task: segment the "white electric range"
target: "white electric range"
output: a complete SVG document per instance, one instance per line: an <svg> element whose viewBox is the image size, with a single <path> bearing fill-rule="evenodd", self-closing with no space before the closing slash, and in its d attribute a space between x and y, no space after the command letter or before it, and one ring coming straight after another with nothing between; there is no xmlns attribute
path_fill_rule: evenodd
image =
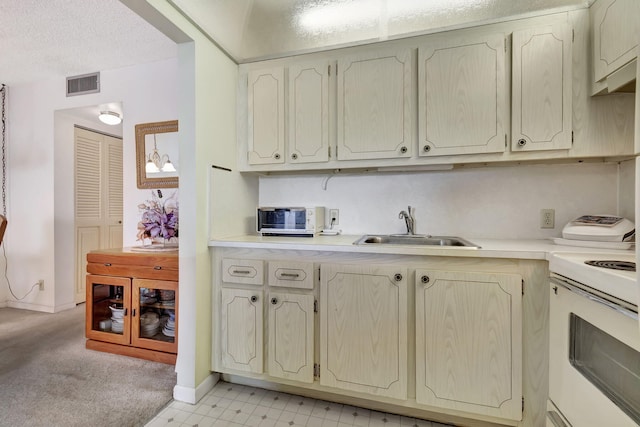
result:
<svg viewBox="0 0 640 427"><path fill-rule="evenodd" d="M640 329L638 321L638 291L635 271L611 269L587 264L587 261L605 262L626 267L635 267L635 255L632 251L627 252L555 253L549 259L550 276L549 323L549 377L548 426L598 427L603 426L632 427L640 425L640 368Z"/></svg>
<svg viewBox="0 0 640 427"><path fill-rule="evenodd" d="M631 251L617 251L612 253L598 252L584 252L554 253L549 259L549 269L551 273L555 273L568 278L633 305L638 306L638 293L636 275L635 271L619 270L585 264L586 261L620 261L624 263L635 263L635 253Z"/></svg>

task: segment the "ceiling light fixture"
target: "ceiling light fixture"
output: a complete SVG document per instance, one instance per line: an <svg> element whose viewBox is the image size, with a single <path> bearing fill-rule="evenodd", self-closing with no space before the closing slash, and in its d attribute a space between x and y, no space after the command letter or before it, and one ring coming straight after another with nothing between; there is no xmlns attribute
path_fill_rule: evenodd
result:
<svg viewBox="0 0 640 427"><path fill-rule="evenodd" d="M104 123L108 125L117 125L121 123L122 121L121 115L119 113L111 111L101 111L98 116L99 120Z"/></svg>
<svg viewBox="0 0 640 427"><path fill-rule="evenodd" d="M148 173L171 172L177 172L173 164L170 160L168 154L160 155L157 148L156 135L154 133L154 146L153 150L149 155L146 163L145 170Z"/></svg>

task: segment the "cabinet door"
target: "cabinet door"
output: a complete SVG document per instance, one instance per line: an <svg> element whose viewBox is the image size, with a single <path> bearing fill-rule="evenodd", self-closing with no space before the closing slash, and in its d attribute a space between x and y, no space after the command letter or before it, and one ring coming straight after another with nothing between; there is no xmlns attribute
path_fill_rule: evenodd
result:
<svg viewBox="0 0 640 427"><path fill-rule="evenodd" d="M132 279L132 296L131 313L132 326L131 341L133 346L177 354L177 346L178 318L177 312L178 302L178 282L142 279Z"/></svg>
<svg viewBox="0 0 640 427"><path fill-rule="evenodd" d="M517 275L416 270L416 399L418 403L445 408L515 420L522 419L522 338L521 277Z"/></svg>
<svg viewBox="0 0 640 427"><path fill-rule="evenodd" d="M500 152L505 150L507 108L505 70L505 38L501 33L480 38L452 40L427 44L419 48L419 155L424 156Z"/></svg>
<svg viewBox="0 0 640 427"><path fill-rule="evenodd" d="M269 334L268 372L271 376L309 383L313 383L313 372L314 354L313 350L314 330L314 297L310 294L305 295L270 292L268 308L269 321L268 326Z"/></svg>
<svg viewBox="0 0 640 427"><path fill-rule="evenodd" d="M223 366L236 370L258 373L263 373L263 312L262 291L222 288L221 317L221 338L222 362Z"/></svg>
<svg viewBox="0 0 640 427"><path fill-rule="evenodd" d="M413 126L411 54L409 48L384 54L378 53L364 53L360 55L343 58L338 61L337 78L337 159L342 160L373 159L384 158L411 157L413 150Z"/></svg>
<svg viewBox="0 0 640 427"><path fill-rule="evenodd" d="M407 289L406 268L390 266L380 267L328 264L321 266L320 327L320 385L402 399L407 397Z"/></svg>
<svg viewBox="0 0 640 427"><path fill-rule="evenodd" d="M131 336L130 332L131 324L131 278L95 275L88 274L86 278L86 338L118 344L129 345Z"/></svg>
<svg viewBox="0 0 640 427"><path fill-rule="evenodd" d="M565 149L571 148L572 120L572 32L570 27L565 24L552 27L517 31L513 32L512 73L512 151L518 151Z"/></svg>
<svg viewBox="0 0 640 427"><path fill-rule="evenodd" d="M329 161L329 63L325 61L313 64L303 65L292 65L288 71L288 86L289 92L288 115L288 162L295 163L322 162Z"/></svg>
<svg viewBox="0 0 640 427"><path fill-rule="evenodd" d="M593 5L590 10L593 39L593 53L594 81L598 82L637 56L637 47L640 35L640 2L636 0L598 0Z"/></svg>
<svg viewBox="0 0 640 427"><path fill-rule="evenodd" d="M248 73L248 164L275 164L284 162L284 68L271 69L252 71Z"/></svg>

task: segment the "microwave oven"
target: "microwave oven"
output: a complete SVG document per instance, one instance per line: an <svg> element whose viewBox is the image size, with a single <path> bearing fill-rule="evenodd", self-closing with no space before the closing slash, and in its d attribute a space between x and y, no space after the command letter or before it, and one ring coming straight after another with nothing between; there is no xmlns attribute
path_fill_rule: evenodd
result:
<svg viewBox="0 0 640 427"><path fill-rule="evenodd" d="M325 207L313 207L309 208L301 207L257 207L256 229L259 234L270 236L312 236L318 233L324 229L325 211Z"/></svg>

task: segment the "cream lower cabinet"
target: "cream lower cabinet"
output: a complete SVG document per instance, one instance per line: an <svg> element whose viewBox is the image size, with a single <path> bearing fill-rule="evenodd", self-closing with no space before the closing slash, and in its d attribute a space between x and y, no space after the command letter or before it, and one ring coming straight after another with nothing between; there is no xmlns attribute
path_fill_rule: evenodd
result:
<svg viewBox="0 0 640 427"><path fill-rule="evenodd" d="M296 294L280 292L269 292L268 323L269 330L268 363L268 374L271 376L308 383L312 383L314 378L314 344L314 297L310 294Z"/></svg>
<svg viewBox="0 0 640 427"><path fill-rule="evenodd" d="M407 399L407 268L392 266L377 267L365 265L322 264L320 272L320 385L400 399Z"/></svg>
<svg viewBox="0 0 640 427"><path fill-rule="evenodd" d="M223 366L236 370L255 373L263 373L263 292L259 290L254 290L223 288L221 304L221 338L222 362Z"/></svg>
<svg viewBox="0 0 640 427"><path fill-rule="evenodd" d="M229 369L257 374L265 373L270 376L307 383L313 383L314 347L314 295L305 289L313 289L313 264L275 261L271 261L268 266L268 285L277 286L278 291L269 287L267 291L263 290L264 277L263 260L222 259L222 276L226 283L234 283L233 287L222 287L221 292L220 323L221 327L221 339L220 343L222 366ZM252 288L236 288L240 284Z"/></svg>
<svg viewBox="0 0 640 427"><path fill-rule="evenodd" d="M520 275L425 270L417 269L416 277L416 401L422 404L514 420L522 420L522 279Z"/></svg>

